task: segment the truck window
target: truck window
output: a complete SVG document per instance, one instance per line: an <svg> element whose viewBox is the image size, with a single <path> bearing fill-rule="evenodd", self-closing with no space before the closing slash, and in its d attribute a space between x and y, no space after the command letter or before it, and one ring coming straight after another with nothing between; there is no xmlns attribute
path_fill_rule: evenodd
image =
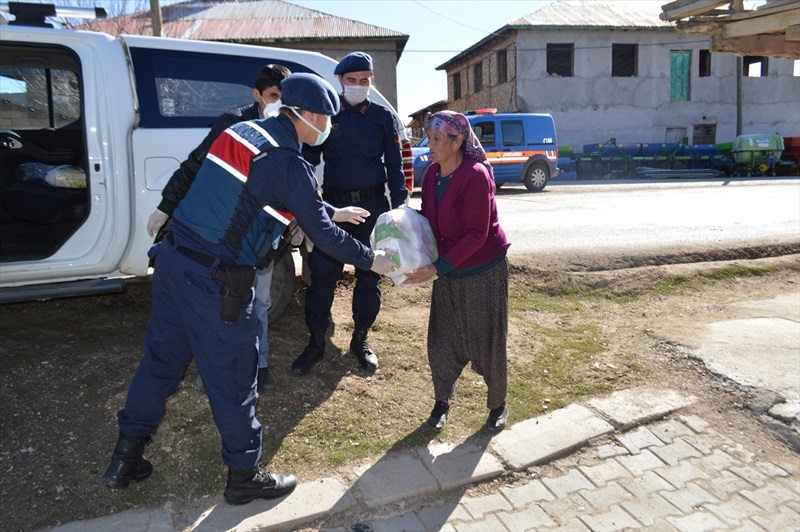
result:
<svg viewBox="0 0 800 532"><path fill-rule="evenodd" d="M293 72L310 72L308 68L293 62L264 57L253 57L132 47L130 51L133 64L136 88L140 106L140 128L188 128L209 127L213 121L226 111L252 102L252 89L257 71L263 66L270 63L282 64Z"/></svg>
<svg viewBox="0 0 800 532"><path fill-rule="evenodd" d="M75 122L80 118L81 107L80 102L80 92L77 73L70 70L0 66L0 121L5 129L24 130L32 130L52 128L58 129Z"/></svg>

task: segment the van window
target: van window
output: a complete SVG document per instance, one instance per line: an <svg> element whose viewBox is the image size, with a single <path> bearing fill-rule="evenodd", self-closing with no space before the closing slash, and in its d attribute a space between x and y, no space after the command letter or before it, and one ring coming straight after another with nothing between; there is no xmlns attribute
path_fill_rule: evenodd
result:
<svg viewBox="0 0 800 532"><path fill-rule="evenodd" d="M496 142L495 125L495 121L486 121L484 122L477 122L473 125L473 129L477 138L484 148L488 147L495 146Z"/></svg>
<svg viewBox="0 0 800 532"><path fill-rule="evenodd" d="M291 72L310 72L309 68L293 62L261 57L252 57L131 47L131 51L137 94L140 106L140 128L186 128L209 127L213 121L226 111L253 102L252 91L257 71L266 64L275 63L285 65Z"/></svg>
<svg viewBox="0 0 800 532"><path fill-rule="evenodd" d="M520 146L525 144L523 124L521 120L501 120L501 126L503 142L503 146Z"/></svg>

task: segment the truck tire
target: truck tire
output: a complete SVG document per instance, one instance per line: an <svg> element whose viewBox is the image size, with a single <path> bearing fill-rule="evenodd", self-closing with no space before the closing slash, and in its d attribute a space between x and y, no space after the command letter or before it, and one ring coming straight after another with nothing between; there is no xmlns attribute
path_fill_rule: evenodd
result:
<svg viewBox="0 0 800 532"><path fill-rule="evenodd" d="M268 314L268 320L271 323L279 319L289 305L294 294L295 284L295 266L293 256L291 252L286 252L274 265L273 276L270 289L271 305Z"/></svg>
<svg viewBox="0 0 800 532"><path fill-rule="evenodd" d="M534 161L526 168L523 180L525 186L529 191L536 192L542 191L545 187L549 179L549 170L546 164L540 161Z"/></svg>

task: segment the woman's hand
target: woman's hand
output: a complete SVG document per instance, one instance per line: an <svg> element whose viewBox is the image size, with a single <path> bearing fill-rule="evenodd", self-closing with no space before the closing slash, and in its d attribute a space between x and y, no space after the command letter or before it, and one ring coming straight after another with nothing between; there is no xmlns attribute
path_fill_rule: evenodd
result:
<svg viewBox="0 0 800 532"><path fill-rule="evenodd" d="M420 284L429 280L437 274L435 266L433 264L429 264L405 273L407 279L401 284Z"/></svg>
<svg viewBox="0 0 800 532"><path fill-rule="evenodd" d="M332 221L337 222L345 222L357 225L363 223L366 218L370 216L370 212L363 208L352 206L341 208L337 208L332 218Z"/></svg>

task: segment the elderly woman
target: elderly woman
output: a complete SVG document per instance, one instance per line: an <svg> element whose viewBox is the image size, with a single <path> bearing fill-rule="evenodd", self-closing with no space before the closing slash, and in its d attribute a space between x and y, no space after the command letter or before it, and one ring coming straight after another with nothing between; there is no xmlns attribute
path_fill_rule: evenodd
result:
<svg viewBox="0 0 800 532"><path fill-rule="evenodd" d="M455 383L466 365L471 362L474 370L482 376L488 387L487 406L489 413L485 427L498 432L505 427L508 410L506 405L507 383L508 273L506 252L510 244L498 221L493 174L484 151L463 114L445 110L428 116L427 126L431 163L423 179L421 214L429 220L438 245L439 257L435 262L408 273L408 284L423 282L437 275L433 285L428 334L428 356L434 388L435 404L427 423L436 431L444 429L449 411L449 400L454 393Z"/></svg>

